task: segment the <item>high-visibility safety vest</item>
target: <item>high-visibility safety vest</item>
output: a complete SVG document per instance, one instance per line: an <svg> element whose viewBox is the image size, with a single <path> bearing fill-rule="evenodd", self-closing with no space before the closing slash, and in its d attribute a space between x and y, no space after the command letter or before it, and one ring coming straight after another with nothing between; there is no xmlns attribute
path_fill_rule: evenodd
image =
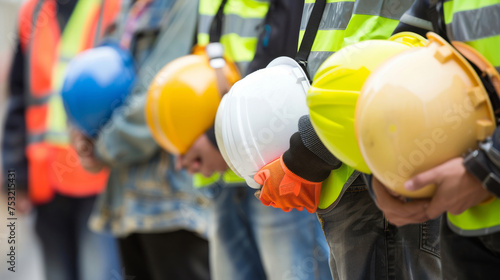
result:
<svg viewBox="0 0 500 280"><path fill-rule="evenodd" d="M103 3L99 0L86 0L78 1L63 31L61 31L57 19L57 5L55 0L30 0L21 7L19 19L19 36L22 50L25 54L27 90L26 123L28 140L26 152L29 171L29 194L32 201L38 204L49 202L56 192L66 195L79 197L98 194L107 184L108 171L103 171L97 174L88 173L81 166L75 151L69 145L69 139L66 123L66 116L59 92L61 88L67 64L71 58L81 51L92 47L97 31L102 34L105 28L111 24L119 11L120 7L120 0L108 0Z"/></svg>
<svg viewBox="0 0 500 280"><path fill-rule="evenodd" d="M308 58L307 69L310 77L314 77L317 70L326 59L341 48L362 41L372 39L388 39L399 23L399 19L410 7L413 1L409 0L347 0L343 1L337 0L327 0L320 24ZM348 165L343 164L340 168L332 171L329 177L323 183L320 202L318 208L323 209L334 207L340 200L343 193L360 174ZM304 7L300 30L299 43L303 37L316 0L306 0Z"/></svg>
<svg viewBox="0 0 500 280"><path fill-rule="evenodd" d="M227 0L223 11L224 17L220 42L224 47L225 55L236 64L241 74L245 73L250 63L253 59L256 51L260 29L259 27L262 26L270 6L269 0ZM198 45L204 46L210 42L210 38L209 33L212 22L223 0L201 0L199 4L198 35L197 37ZM201 187L210 185L222 179L225 183L244 183L245 181L230 170L221 175L217 173L212 176L207 178L200 174L196 174L193 178L193 183L195 187Z"/></svg>
<svg viewBox="0 0 500 280"><path fill-rule="evenodd" d="M402 0L398 1L392 0L327 0L321 21L308 60L308 65L307 69L311 78L312 78L321 64L330 56L343 47L362 41L372 39L387 39L392 33L399 23L399 19L409 8L413 2L412 0ZM314 6L315 0L306 0L301 22L299 38L299 43L302 39L308 22Z"/></svg>
<svg viewBox="0 0 500 280"><path fill-rule="evenodd" d="M479 1L477 0L456 0L454 1L444 1L443 6L444 20L446 27L446 34L451 41L461 41L471 46L479 52L500 72L500 25L498 24L500 20L500 0ZM500 231L500 200L496 198L469 209L459 215L453 215L448 213L448 226L456 233L465 236L478 236Z"/></svg>
<svg viewBox="0 0 500 280"><path fill-rule="evenodd" d="M245 74L249 64L253 60L257 46L260 31L270 6L270 0L227 0L223 12L224 17L220 42L224 47L225 55L235 63L242 74ZM199 45L206 45L210 42L209 31L213 20L221 4L222 0L201 0L199 4L198 34L197 39Z"/></svg>
<svg viewBox="0 0 500 280"><path fill-rule="evenodd" d="M457 0L453 1L444 1L443 8L444 16L444 20L448 37L451 41L459 41L464 42L475 49L488 59L491 64L500 72L500 54L499 50L500 46L500 1L496 0L479 1L479 0Z"/></svg>

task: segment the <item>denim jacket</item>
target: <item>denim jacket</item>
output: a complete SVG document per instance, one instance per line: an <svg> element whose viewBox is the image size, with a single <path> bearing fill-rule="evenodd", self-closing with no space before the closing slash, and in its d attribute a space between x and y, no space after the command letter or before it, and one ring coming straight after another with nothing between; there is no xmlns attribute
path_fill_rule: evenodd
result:
<svg viewBox="0 0 500 280"><path fill-rule="evenodd" d="M144 233L184 229L206 235L208 231L209 200L192 187L192 179L186 173L175 171L173 167L173 156L163 151L154 141L145 122L144 107L149 84L159 70L166 64L178 57L189 54L194 41L198 2L194 0L154 0L151 7L141 19L135 30L156 30L158 35L148 43L132 44L138 68L138 78L134 88L124 105L115 111L110 121L100 132L95 147L97 157L112 168L107 188L100 197L90 220L91 227L95 230L109 232L117 236L123 236L135 232ZM118 35L128 16L123 16L117 28Z"/></svg>

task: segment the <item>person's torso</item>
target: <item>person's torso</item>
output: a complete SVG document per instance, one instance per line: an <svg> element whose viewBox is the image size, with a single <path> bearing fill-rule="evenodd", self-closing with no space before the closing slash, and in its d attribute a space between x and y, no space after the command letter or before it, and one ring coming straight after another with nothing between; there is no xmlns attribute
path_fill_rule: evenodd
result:
<svg viewBox="0 0 500 280"><path fill-rule="evenodd" d="M456 0L451 1L442 1L442 13L437 13L441 17L445 17L438 22L444 25L443 31L450 41L458 41L463 42L472 47L485 57L499 72L500 68L500 1ZM497 214L500 209L500 199L497 198L485 203L480 204L467 210L461 214L457 215L448 214L448 224L455 233L465 236L478 236L485 235L500 231L500 220Z"/></svg>
<svg viewBox="0 0 500 280"><path fill-rule="evenodd" d="M192 187L192 178L184 171L176 171L173 167L174 157L158 148L157 152L147 160L112 168L107 188L100 197L90 221L93 230L107 232L119 236L137 232L167 231L182 228L206 235L208 226L208 200ZM142 109L144 105L149 85L159 70L176 58L189 54L195 37L197 6L197 0L152 0L145 9L136 9L135 14L131 14L129 8L122 14L115 33L107 39L118 41L132 52L137 68L137 80L127 101L125 111L135 111L131 115L125 113L118 118L112 118L111 122L117 121L122 125L116 129L132 135L138 131L144 132L148 130ZM134 145L155 145L151 135L149 140L143 134L135 140ZM110 144L105 147L112 155L124 149L119 145ZM132 149L123 152L132 153L138 152ZM105 135L98 143L107 141ZM112 136L109 140L117 140ZM113 122L111 129L115 129ZM127 26L132 28L127 31ZM130 121L134 125L128 125ZM127 125L123 126L124 121Z"/></svg>
<svg viewBox="0 0 500 280"><path fill-rule="evenodd" d="M329 57L343 47L362 41L372 39L385 39L389 38L399 22L400 18L413 2L412 0L399 1L395 0L372 0L338 1L327 0L317 32L308 58L307 69L311 78L313 78L320 65ZM358 178L359 173L352 168L344 164L338 169L333 171L327 180L323 184L319 209L329 209L335 206L341 198L346 189L352 184L358 184L362 183L361 177ZM299 41L303 40L316 0L306 0L301 23Z"/></svg>
<svg viewBox="0 0 500 280"><path fill-rule="evenodd" d="M308 69L310 77L312 78L321 64L331 55L342 48L360 41L372 39L388 39L399 22L399 19L409 8L413 2L412 0L405 0L401 1L397 0L351 0L337 1L327 0L320 24L308 59ZM301 23L299 41L303 41L302 40L316 0L306 0Z"/></svg>
<svg viewBox="0 0 500 280"><path fill-rule="evenodd" d="M66 67L70 59L78 53L93 46L97 31L101 32L113 21L119 6L119 0L109 0L102 4L100 0L58 2L53 0L49 1L40 1L32 0L23 5L19 19L19 32L21 47L25 56L26 99L27 155L29 166L29 185L30 195L35 203L41 203L49 201L55 191L72 196L84 196L98 194L103 188L107 179L107 170L97 174L91 174L85 171L80 165L75 151L69 145L69 138L66 123L66 117L60 94Z"/></svg>

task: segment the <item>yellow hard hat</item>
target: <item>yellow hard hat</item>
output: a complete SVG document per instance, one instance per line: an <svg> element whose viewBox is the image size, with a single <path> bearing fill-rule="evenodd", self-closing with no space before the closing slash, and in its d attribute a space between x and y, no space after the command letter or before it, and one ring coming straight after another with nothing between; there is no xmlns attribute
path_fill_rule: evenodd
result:
<svg viewBox="0 0 500 280"><path fill-rule="evenodd" d="M387 40L370 40L357 43L346 47L329 57L321 66L313 79L313 83L307 95L307 103L309 107L311 122L320 139L329 150L333 154L344 163L364 173L371 173L363 159L359 150L354 129L355 106L361 89L369 74L377 67L389 58L414 46L424 46L426 39L416 34L406 32L394 36Z"/></svg>
<svg viewBox="0 0 500 280"><path fill-rule="evenodd" d="M240 80L240 75L234 63L226 60L219 70L211 66L209 56L199 47L195 49L195 54L185 56L172 61L159 71L150 85L145 106L146 121L154 138L161 147L174 154L183 154L189 149L193 142L214 124L216 112L222 96L225 92L220 93L216 71L220 71L229 86Z"/></svg>
<svg viewBox="0 0 500 280"><path fill-rule="evenodd" d="M412 192L404 189L403 185L406 180L418 174L477 147L477 142L491 135L495 128L495 117L489 97L477 73L463 56L443 39L434 33L428 33L429 42L425 47L408 50L388 60L371 75L363 87L356 109L356 131L361 152L368 166L375 176L386 186L397 193L407 197L428 197L433 195L436 186L430 185L420 190ZM498 74L490 64L476 52L469 52L471 61L481 61L480 67L494 80L500 81ZM467 46L458 44L458 48L471 50Z"/></svg>

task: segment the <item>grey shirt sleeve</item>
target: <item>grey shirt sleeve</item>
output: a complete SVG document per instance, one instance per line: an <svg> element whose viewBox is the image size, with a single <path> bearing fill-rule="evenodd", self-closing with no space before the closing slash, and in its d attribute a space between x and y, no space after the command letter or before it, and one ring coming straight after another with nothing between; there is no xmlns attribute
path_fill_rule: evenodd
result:
<svg viewBox="0 0 500 280"><path fill-rule="evenodd" d="M324 161L330 165L335 166L342 164L325 146L319 138L314 129L310 120L309 115L303 115L299 120L299 131L302 141L307 148L313 153Z"/></svg>

